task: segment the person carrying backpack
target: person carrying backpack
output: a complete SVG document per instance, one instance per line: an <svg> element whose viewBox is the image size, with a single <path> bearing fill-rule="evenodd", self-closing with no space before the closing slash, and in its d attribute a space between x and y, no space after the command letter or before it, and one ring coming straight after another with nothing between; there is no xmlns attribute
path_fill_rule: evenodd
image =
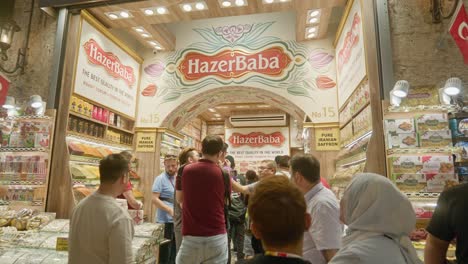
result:
<svg viewBox="0 0 468 264"><path fill-rule="evenodd" d="M229 219L230 227L228 231L229 245L233 242L236 253L237 259L240 260L244 259L244 251L243 253L245 230L245 221L246 207L244 203L244 198L242 194L233 190L231 192L231 205L229 208ZM235 169L235 162L233 156L226 156L226 158L229 162L228 163L228 168L224 167L229 172L231 179L241 184L242 185L246 185L245 178L244 178L237 175L237 171Z"/></svg>

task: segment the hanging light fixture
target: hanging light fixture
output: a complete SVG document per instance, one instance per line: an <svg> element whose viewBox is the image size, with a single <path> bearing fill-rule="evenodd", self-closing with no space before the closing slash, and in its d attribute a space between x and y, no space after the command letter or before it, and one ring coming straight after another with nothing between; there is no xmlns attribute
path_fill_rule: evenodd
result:
<svg viewBox="0 0 468 264"><path fill-rule="evenodd" d="M40 95L32 95L29 102L32 108L39 108L41 107L43 102L42 103L42 99Z"/></svg>
<svg viewBox="0 0 468 264"><path fill-rule="evenodd" d="M444 93L450 96L455 96L459 94L462 91L463 87L461 79L460 79L456 77L452 77L447 80L444 87Z"/></svg>
<svg viewBox="0 0 468 264"><path fill-rule="evenodd" d="M11 109L15 108L15 98L11 96L6 96L5 102L4 103L2 107L5 109Z"/></svg>
<svg viewBox="0 0 468 264"><path fill-rule="evenodd" d="M13 42L15 33L20 31L21 29L11 17L14 11L14 0L2 0L2 6L0 14L0 57L2 61L8 61L9 59L7 53L7 51L11 46ZM13 69L9 70L5 68L0 63L0 71L10 74L14 73L19 70L21 70L20 74L24 73L24 70L26 62L26 51L28 47L32 18L34 7L35 2L36 1L32 0L30 9L28 26L26 34L26 39L24 47L18 49L18 53L15 65Z"/></svg>
<svg viewBox="0 0 468 264"><path fill-rule="evenodd" d="M391 92L391 94L399 98L405 98L408 94L409 88L410 86L408 81L404 80L401 80L397 81L394 87Z"/></svg>

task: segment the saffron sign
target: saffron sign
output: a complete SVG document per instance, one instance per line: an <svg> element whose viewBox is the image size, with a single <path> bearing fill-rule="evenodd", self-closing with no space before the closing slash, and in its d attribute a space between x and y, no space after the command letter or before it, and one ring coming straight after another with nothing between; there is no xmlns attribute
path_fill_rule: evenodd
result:
<svg viewBox="0 0 468 264"><path fill-rule="evenodd" d="M135 117L139 75L140 65L140 59L134 57L125 51L123 47L112 41L107 35L96 28L87 20L83 18L82 23L82 28L78 50L77 65L75 70L74 93L131 118Z"/></svg>
<svg viewBox="0 0 468 264"><path fill-rule="evenodd" d="M339 128L316 128L315 131L315 140L316 142L315 147L315 151L333 151L340 150L340 143L339 136L340 132Z"/></svg>
<svg viewBox="0 0 468 264"><path fill-rule="evenodd" d="M240 128L226 129L226 141L229 145L228 154L234 157L237 171L244 174L247 170L253 170L257 171L259 165L262 160L274 160L277 155L289 155L290 151L289 132L289 127L267 127L265 128Z"/></svg>
<svg viewBox="0 0 468 264"><path fill-rule="evenodd" d="M232 50L225 50L213 55L209 55L192 51L186 54L182 59L177 69L186 80L193 81L207 77L216 76L222 79L226 79L239 78L250 73L253 74L260 74L268 76L275 76L282 75L284 71L292 61L291 57L286 53L282 47L277 46L254 52L248 52L236 49Z"/></svg>
<svg viewBox="0 0 468 264"><path fill-rule="evenodd" d="M459 1L456 11L454 15L450 26L449 31L459 48L463 56L465 64L468 64L468 18L463 1Z"/></svg>

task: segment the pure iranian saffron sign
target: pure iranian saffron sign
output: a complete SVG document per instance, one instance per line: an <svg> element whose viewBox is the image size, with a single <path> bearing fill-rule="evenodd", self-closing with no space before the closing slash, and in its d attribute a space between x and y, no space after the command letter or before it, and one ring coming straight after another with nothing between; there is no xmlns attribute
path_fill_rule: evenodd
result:
<svg viewBox="0 0 468 264"><path fill-rule="evenodd" d="M284 144L285 138L281 132L276 132L269 134L265 134L261 132L253 132L248 134L234 133L229 137L229 141L233 147L237 147L245 145L252 147L261 147L267 145L276 146L278 147Z"/></svg>
<svg viewBox="0 0 468 264"><path fill-rule="evenodd" d="M292 61L291 57L286 53L282 47L277 46L256 52L248 52L238 49L222 51L214 55L210 55L199 52L193 51L186 53L179 64L178 69L185 79L192 81L198 80L208 76L216 76L222 79L228 79L239 78L249 73L262 74L268 76L280 76L288 67Z"/></svg>
<svg viewBox="0 0 468 264"><path fill-rule="evenodd" d="M103 50L100 46L94 39L90 39L83 46L86 53L89 61L93 64L101 66L106 70L106 72L115 78L124 80L130 88L132 87L135 82L135 77L134 72L132 67L123 65L117 56L111 52L107 52Z"/></svg>

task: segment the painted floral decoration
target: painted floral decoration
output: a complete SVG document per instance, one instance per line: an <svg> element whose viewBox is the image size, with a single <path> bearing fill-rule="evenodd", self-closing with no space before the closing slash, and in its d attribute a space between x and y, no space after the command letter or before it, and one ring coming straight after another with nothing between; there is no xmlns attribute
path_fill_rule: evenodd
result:
<svg viewBox="0 0 468 264"><path fill-rule="evenodd" d="M163 73L165 69L165 64L162 62L158 61L153 64L150 64L144 68L145 73L152 77L159 77Z"/></svg>
<svg viewBox="0 0 468 264"><path fill-rule="evenodd" d="M246 33L250 32L252 28L251 24L241 24L237 25L233 25L229 26L218 27L214 29L216 35L223 37L226 40L232 43L239 39Z"/></svg>
<svg viewBox="0 0 468 264"><path fill-rule="evenodd" d="M315 49L310 53L309 58L309 62L312 67L313 68L317 70L322 68L326 66L333 60L334 56L320 49Z"/></svg>

